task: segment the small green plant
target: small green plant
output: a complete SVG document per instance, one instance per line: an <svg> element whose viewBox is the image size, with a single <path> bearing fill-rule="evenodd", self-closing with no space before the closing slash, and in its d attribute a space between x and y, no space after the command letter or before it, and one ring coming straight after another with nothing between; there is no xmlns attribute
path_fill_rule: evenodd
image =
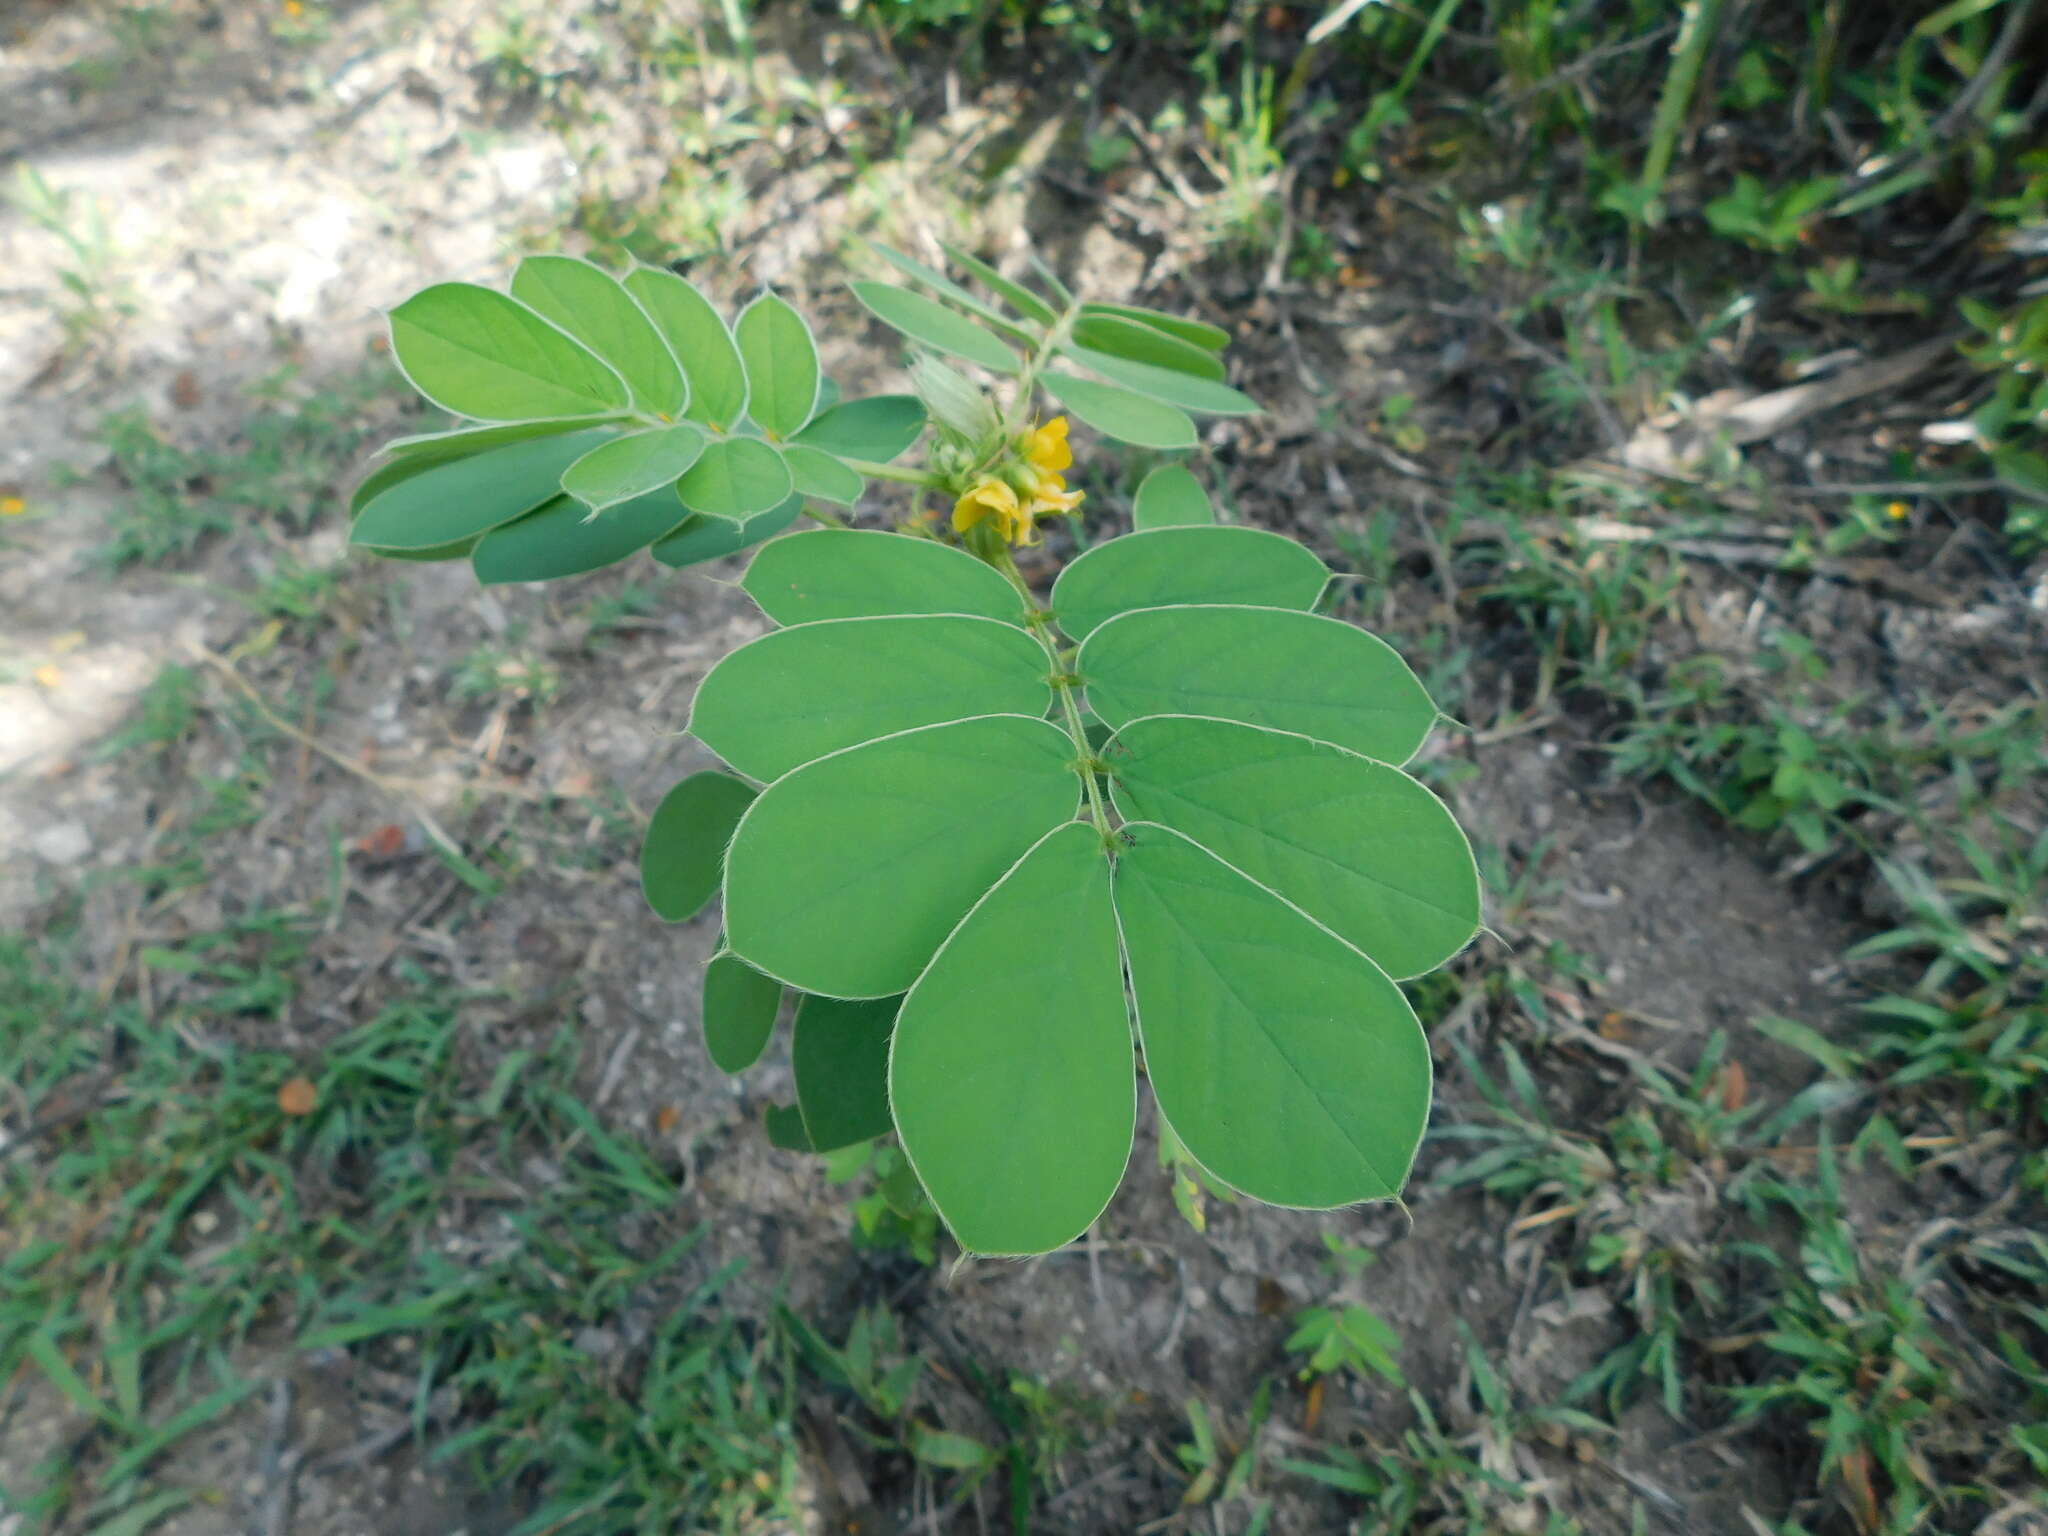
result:
<svg viewBox="0 0 2048 1536"><path fill-rule="evenodd" d="M1752 174L1738 174L1732 190L1706 204L1703 213L1710 227L1717 233L1772 252L1785 252L1796 246L1839 189L1834 178L1822 178L1773 187Z"/></svg>
<svg viewBox="0 0 2048 1536"><path fill-rule="evenodd" d="M58 240L66 256L56 272L63 295L53 303L71 351L86 351L105 343L137 306L133 295L120 276L118 251L102 204L97 199L82 199L74 190L53 188L31 165L24 163L17 168L16 185L9 199L27 220Z"/></svg>
<svg viewBox="0 0 2048 1536"><path fill-rule="evenodd" d="M1135 1129L1134 1031L1161 1114L1190 1161L1222 1185L1287 1205L1325 1208L1399 1193L1429 1106L1430 1053L1398 980L1428 972L1470 940L1478 921L1477 866L1443 803L1403 771L1437 718L1426 690L1391 647L1316 610L1330 575L1319 558L1282 536L1220 524L1186 471L1140 501L1139 531L1089 548L1041 595L1012 555L1076 506L1067 415L1043 416L1040 394L1110 439L1165 453L1199 445L1192 414L1245 415L1257 406L1224 382L1226 332L1169 314L1077 299L1043 267L1031 286L952 250L953 265L983 293L905 255L880 252L913 286L856 281L853 296L911 343L914 394L838 400L803 317L773 293L755 298L730 325L689 281L653 266L615 275L569 256L527 257L505 294L462 282L431 286L391 312L392 354L423 395L475 423L398 441L353 496L353 544L410 560L467 558L483 582L528 582L596 570L643 550L678 568L759 546L741 586L779 628L725 657L699 686L688 728L734 770L685 778L655 811L643 850L643 884L657 913L680 922L723 892L725 944L706 972L704 1022L713 1060L742 1071L765 1050L785 990L797 996L792 1053L798 1100L769 1121L779 1144L830 1153L895 1131L906 1163L881 1175L889 1215L915 1209L887 1193L913 1176L964 1248L995 1255L1045 1252L1083 1233L1121 1183ZM895 533L846 526L872 479L904 483L916 494ZM895 462L931 431L922 467ZM801 515L827 526L782 538Z"/></svg>

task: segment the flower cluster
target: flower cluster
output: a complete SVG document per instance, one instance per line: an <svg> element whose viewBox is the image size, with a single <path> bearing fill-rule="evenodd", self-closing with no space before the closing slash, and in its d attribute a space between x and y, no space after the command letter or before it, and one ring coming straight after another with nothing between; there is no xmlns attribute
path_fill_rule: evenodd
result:
<svg viewBox="0 0 2048 1536"><path fill-rule="evenodd" d="M1062 473L1073 463L1066 417L1055 417L1018 439L1016 456L997 473L985 477L957 499L952 519L955 530L964 533L989 521L1006 544L1029 545L1039 542L1035 521L1041 517L1069 514L1082 502L1084 492L1068 491Z"/></svg>

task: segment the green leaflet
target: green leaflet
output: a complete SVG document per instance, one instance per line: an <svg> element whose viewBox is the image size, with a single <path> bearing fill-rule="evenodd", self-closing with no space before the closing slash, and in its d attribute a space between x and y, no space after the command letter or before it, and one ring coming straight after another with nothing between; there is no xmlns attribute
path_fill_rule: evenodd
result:
<svg viewBox="0 0 2048 1536"><path fill-rule="evenodd" d="M803 1125L813 1150L828 1152L885 1134L892 1128L887 1093L887 1067L891 1029L900 999L848 1000L812 995L799 1002L793 1031L792 1066Z"/></svg>
<svg viewBox="0 0 2048 1536"><path fill-rule="evenodd" d="M681 568L730 555L774 537L789 527L801 513L802 497L793 495L780 506L738 521L692 513L675 530L652 546L649 552L659 563L672 568Z"/></svg>
<svg viewBox="0 0 2048 1536"><path fill-rule="evenodd" d="M859 301L881 320L903 334L934 349L974 362L998 374L1015 374L1022 364L1009 347L968 318L922 295L884 283L858 281L850 286Z"/></svg>
<svg viewBox="0 0 2048 1536"><path fill-rule="evenodd" d="M627 420L622 416L587 417L516 423L399 438L384 444L380 451L392 457L365 476L352 493L349 510L351 517L388 488L438 465L480 454L488 450L536 438L586 430L606 422Z"/></svg>
<svg viewBox="0 0 2048 1536"><path fill-rule="evenodd" d="M1220 382L1225 376L1224 365L1213 351L1143 322L1116 315L1083 313L1070 331L1075 345L1090 352L1166 370Z"/></svg>
<svg viewBox="0 0 2048 1536"><path fill-rule="evenodd" d="M1132 843L1118 857L1113 890L1130 972L1139 1038L1162 1117L1194 1158L1225 1183L1273 1204L1321 1209L1398 1194L1419 1144L1431 1095L1431 1062L1423 1032L1403 993L1370 960L1177 832L1147 822L1124 828Z"/></svg>
<svg viewBox="0 0 2048 1536"><path fill-rule="evenodd" d="M613 434L598 430L518 442L469 457L436 464L385 488L365 503L351 525L350 543L379 550L424 550L467 540L520 516L559 496L560 473L570 464Z"/></svg>
<svg viewBox="0 0 2048 1536"><path fill-rule="evenodd" d="M1193 473L1180 464L1165 464L1149 472L1139 487L1134 500L1133 519L1135 530L1142 532L1166 527L1212 525L1215 521L1214 511L1207 492Z"/></svg>
<svg viewBox="0 0 2048 1536"><path fill-rule="evenodd" d="M1214 720L1166 715L1132 722L1119 731L1107 749L1115 801L1124 819L1168 824L1326 926L1398 979L1418 975L1443 963L1471 940L1481 918L1478 873L1466 838L1441 800L1402 771L1309 738Z"/></svg>
<svg viewBox="0 0 2048 1536"><path fill-rule="evenodd" d="M908 394L871 397L830 406L794 436L792 441L839 456L887 464L909 448L923 432L927 419L922 400Z"/></svg>
<svg viewBox="0 0 2048 1536"><path fill-rule="evenodd" d="M702 987L702 1024L708 1054L721 1071L736 1075L751 1068L766 1050L781 1003L783 987L730 954L722 951L707 962Z"/></svg>
<svg viewBox="0 0 2048 1536"><path fill-rule="evenodd" d="M594 514L573 498L561 497L521 519L487 533L470 557L478 580L486 585L547 580L601 569L628 557L670 532L689 515L669 489L664 488Z"/></svg>
<svg viewBox="0 0 2048 1536"><path fill-rule="evenodd" d="M1093 713L1113 727L1147 715L1199 715L1296 732L1393 764L1405 763L1422 744L1437 714L1421 683L1391 646L1362 630L1333 619L1279 608L1192 606L1140 610L1111 619L1088 636L1076 659Z"/></svg>
<svg viewBox="0 0 2048 1536"><path fill-rule="evenodd" d="M1028 334L1005 316L939 271L901 252L870 242L872 249L900 272L914 281L941 294L979 319L1021 340L1028 340Z"/></svg>
<svg viewBox="0 0 2048 1536"><path fill-rule="evenodd" d="M525 257L516 269L510 289L513 297L579 339L625 379L637 408L667 418L681 413L687 397L684 377L673 353L644 310L615 278L590 262L560 254Z"/></svg>
<svg viewBox="0 0 2048 1536"><path fill-rule="evenodd" d="M1084 316L1115 316L1139 322L1212 351L1218 351L1228 346L1229 333L1205 322L1135 306L1107 303L1087 303L1080 307Z"/></svg>
<svg viewBox="0 0 2048 1536"><path fill-rule="evenodd" d="M793 491L792 477L780 454L766 443L751 437L722 438L709 443L690 470L677 483L677 496L693 511L724 518L744 519L779 506Z"/></svg>
<svg viewBox="0 0 2048 1536"><path fill-rule="evenodd" d="M990 713L1044 715L1051 701L1044 650L1023 629L989 619L957 616L910 616L832 620L774 631L727 654L701 682L687 728L738 770L765 782L831 752L908 729Z"/></svg>
<svg viewBox="0 0 2048 1536"><path fill-rule="evenodd" d="M1077 346L1065 349L1066 354L1102 377L1156 401L1200 413L1216 415L1247 415L1259 413L1262 408L1249 396L1219 381L1129 360Z"/></svg>
<svg viewBox="0 0 2048 1536"><path fill-rule="evenodd" d="M763 1121L765 1131L771 1144L781 1150L804 1153L811 1153L816 1151L805 1128L799 1106L793 1105L771 1105L765 1111Z"/></svg>
<svg viewBox="0 0 2048 1536"><path fill-rule="evenodd" d="M1192 420L1181 410L1123 388L1048 369L1040 380L1045 390L1082 421L1116 440L1139 446L1168 450L1194 448L1199 441Z"/></svg>
<svg viewBox="0 0 2048 1536"><path fill-rule="evenodd" d="M594 448L566 468L561 475L562 489L595 512L672 485L702 454L708 441L702 427L685 422L622 435Z"/></svg>
<svg viewBox="0 0 2048 1536"><path fill-rule="evenodd" d="M782 452L797 492L822 500L850 506L858 502L865 489L862 477L827 452L806 445L791 443L782 448Z"/></svg>
<svg viewBox="0 0 2048 1536"><path fill-rule="evenodd" d="M1135 1109L1134 1063L1106 859L1093 826L1071 821L1042 838L964 917L905 998L897 1021L889 1071L890 1098L905 1150L937 1208L965 1249L986 1254L1029 1254L1057 1248L1086 1231L1114 1195L1131 1150Z"/></svg>
<svg viewBox="0 0 2048 1536"><path fill-rule="evenodd" d="M909 731L833 754L795 769L767 788L742 820L728 855L725 892L730 947L755 967L807 992L850 998L881 998L907 990L968 908L1052 826L1075 815L1080 791L1071 744L1063 732L1042 719L995 715Z"/></svg>
<svg viewBox="0 0 2048 1536"><path fill-rule="evenodd" d="M831 619L926 614L967 614L1019 623L1023 613L1017 592L990 566L957 548L880 531L820 529L775 542L754 558L741 585L770 618L786 626Z"/></svg>
<svg viewBox="0 0 2048 1536"><path fill-rule="evenodd" d="M687 776L668 792L650 819L641 850L642 889L651 908L666 922L684 922L697 915L717 892L723 873L725 851L742 816L758 792L732 775L707 770Z"/></svg>
<svg viewBox="0 0 2048 1536"><path fill-rule="evenodd" d="M625 276L624 287L642 305L680 364L688 382L687 417L726 433L738 424L748 409L747 382L742 359L726 324L710 301L688 280L662 269L641 265Z"/></svg>
<svg viewBox="0 0 2048 1536"><path fill-rule="evenodd" d="M1053 588L1052 604L1061 629L1078 641L1119 613L1174 604L1229 604L1312 610L1329 578L1328 568L1304 546L1280 535L1246 527L1212 526L1146 531L1111 540L1084 553L1062 571Z"/></svg>
<svg viewBox="0 0 2048 1536"><path fill-rule="evenodd" d="M471 283L442 283L422 290L389 312L392 353L409 381L427 398L458 415L489 421L527 421L623 411L630 403L628 387L621 376L576 339L510 297Z"/></svg>
<svg viewBox="0 0 2048 1536"><path fill-rule="evenodd" d="M942 247L951 261L981 282L1006 303L1018 314L1041 326L1051 326L1059 319L1056 311L1035 293L1002 275L999 271L958 247L948 244Z"/></svg>
<svg viewBox="0 0 2048 1536"><path fill-rule="evenodd" d="M819 359L808 325L797 311L777 295L765 292L742 311L735 323L734 334L747 377L750 417L771 437L784 439L809 422L817 406L821 377Z"/></svg>

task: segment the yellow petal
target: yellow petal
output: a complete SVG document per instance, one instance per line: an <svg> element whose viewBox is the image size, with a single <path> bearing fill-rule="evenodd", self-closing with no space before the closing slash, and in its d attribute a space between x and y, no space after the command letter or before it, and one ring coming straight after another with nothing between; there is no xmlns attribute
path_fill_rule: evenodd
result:
<svg viewBox="0 0 2048 1536"><path fill-rule="evenodd" d="M1042 472L1056 473L1070 467L1073 461L1072 452L1067 440L1069 425L1065 416L1059 416L1044 424L1028 435L1024 445L1025 456L1032 466Z"/></svg>
<svg viewBox="0 0 2048 1536"><path fill-rule="evenodd" d="M964 532L994 514L1006 522L1019 509L1015 491L1006 483L991 479L982 482L961 496L956 502L952 520L955 531Z"/></svg>

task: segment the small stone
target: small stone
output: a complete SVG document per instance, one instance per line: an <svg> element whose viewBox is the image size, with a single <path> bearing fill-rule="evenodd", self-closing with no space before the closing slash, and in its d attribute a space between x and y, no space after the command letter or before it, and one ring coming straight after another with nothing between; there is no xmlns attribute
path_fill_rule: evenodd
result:
<svg viewBox="0 0 2048 1536"><path fill-rule="evenodd" d="M28 840L31 851L46 862L60 866L76 864L88 856L92 850L92 839L83 824L73 821L55 823L35 833Z"/></svg>

